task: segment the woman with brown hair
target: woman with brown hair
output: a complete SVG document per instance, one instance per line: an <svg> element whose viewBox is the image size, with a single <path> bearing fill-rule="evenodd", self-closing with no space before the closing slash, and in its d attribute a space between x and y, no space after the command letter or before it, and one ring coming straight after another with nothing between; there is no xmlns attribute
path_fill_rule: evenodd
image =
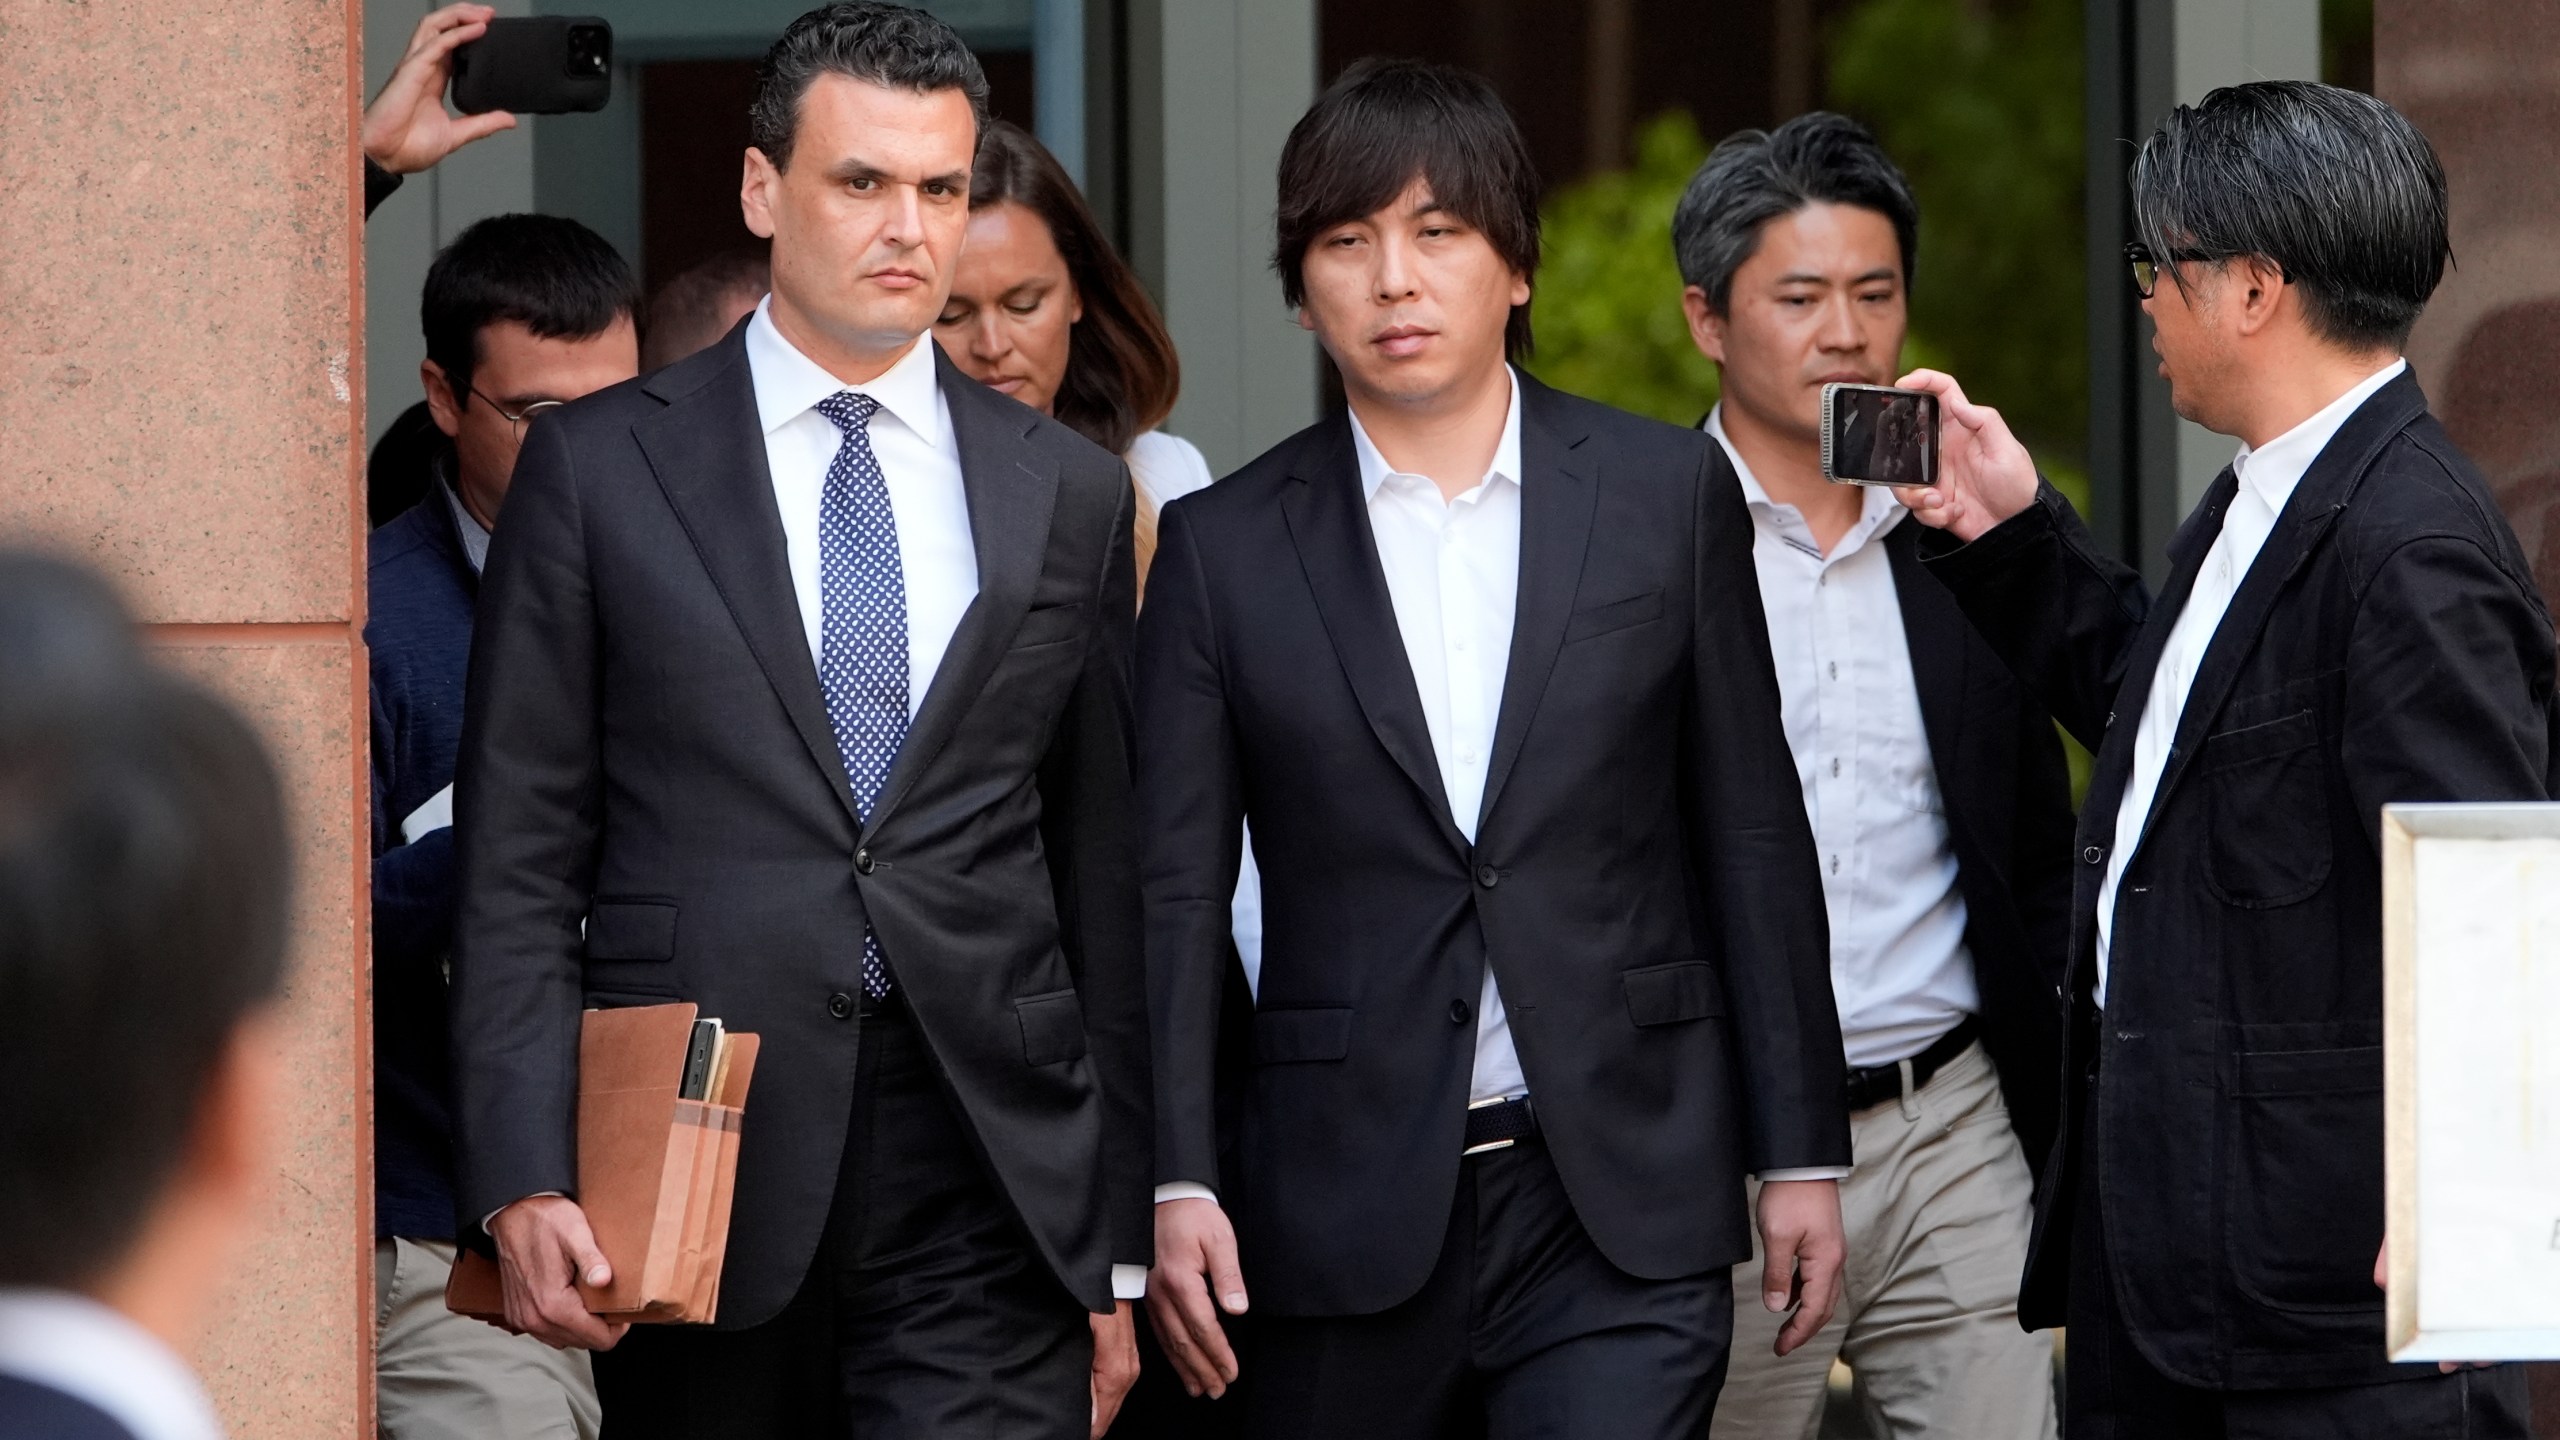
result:
<svg viewBox="0 0 2560 1440"><path fill-rule="evenodd" d="M1104 233L1071 179L1034 136L1002 120L989 121L970 185L971 219L949 299L933 332L954 363L977 380L1053 417L1127 461L1137 491L1136 556L1142 589L1154 547L1156 518L1162 504L1211 483L1211 472L1197 448L1155 428L1172 410L1179 388L1179 362L1159 311Z"/></svg>

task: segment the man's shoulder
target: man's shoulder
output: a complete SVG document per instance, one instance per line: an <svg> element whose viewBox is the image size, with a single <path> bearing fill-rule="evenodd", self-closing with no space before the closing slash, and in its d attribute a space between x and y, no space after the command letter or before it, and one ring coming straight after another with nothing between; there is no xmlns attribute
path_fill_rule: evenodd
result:
<svg viewBox="0 0 2560 1440"><path fill-rule="evenodd" d="M1641 415L1524 378L1524 419L1543 423L1570 442L1577 438L1599 439L1623 456L1678 463L1693 474L1710 441L1702 430Z"/></svg>
<svg viewBox="0 0 2560 1440"><path fill-rule="evenodd" d="M2471 542L2521 574L2525 564L2517 542L2485 479L2430 413L2422 412L2383 440L2340 518L2341 538L2362 566L2374 565L2410 541L2423 538L2449 538Z"/></svg>
<svg viewBox="0 0 2560 1440"><path fill-rule="evenodd" d="M1275 444L1233 472L1168 503L1167 513L1177 509L1193 527L1219 531L1250 525L1274 513L1275 500L1289 487L1321 477L1336 461L1328 452L1340 445L1346 458L1349 452L1340 435L1345 422L1335 417L1323 418Z"/></svg>
<svg viewBox="0 0 2560 1440"><path fill-rule="evenodd" d="M0 1373L0 1440L141 1440L106 1411L66 1392L14 1375Z"/></svg>

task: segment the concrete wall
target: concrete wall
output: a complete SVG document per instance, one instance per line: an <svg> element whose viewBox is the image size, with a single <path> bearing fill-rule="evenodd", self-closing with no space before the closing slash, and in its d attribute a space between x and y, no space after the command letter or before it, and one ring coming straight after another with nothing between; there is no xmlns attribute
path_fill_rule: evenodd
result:
<svg viewBox="0 0 2560 1440"><path fill-rule="evenodd" d="M0 5L0 336L0 537L60 545L111 574L175 659L233 696L258 722L284 769L297 830L299 882L285 1032L291 1081L274 1124L279 1142L263 1227L246 1248L220 1327L198 1357L234 1433L266 1440L336 1440L370 1433L370 1153L367 1025L361 523L356 467L365 373L352 347L362 313L354 129L358 14L354 0L234 0L216 9L125 0Z"/></svg>
<svg viewBox="0 0 2560 1440"><path fill-rule="evenodd" d="M1131 259L1163 306L1183 365L1181 400L1165 428L1198 444L1216 474L1228 472L1316 418L1317 377L1314 343L1292 320L1269 265L1279 152L1290 128L1314 98L1317 54L1314 0L1133 0L1130 12Z"/></svg>

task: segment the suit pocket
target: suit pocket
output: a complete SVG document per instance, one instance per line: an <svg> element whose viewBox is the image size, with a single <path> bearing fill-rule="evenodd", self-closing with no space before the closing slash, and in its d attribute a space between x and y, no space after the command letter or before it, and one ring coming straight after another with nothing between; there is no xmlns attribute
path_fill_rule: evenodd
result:
<svg viewBox="0 0 2560 1440"><path fill-rule="evenodd" d="M1657 620L1662 612L1662 591L1658 588L1647 593L1595 605L1575 611L1569 621L1563 643L1568 644Z"/></svg>
<svg viewBox="0 0 2560 1440"><path fill-rule="evenodd" d="M2299 1311L2355 1311L2378 1307L2382 1298L2371 1282L2372 1256L2383 1235L2382 1110L2382 1049L2377 1045L2233 1054L2228 1103L2231 1129L2223 1186L2227 1218L2226 1251L2236 1283L2252 1298L2272 1308Z"/></svg>
<svg viewBox="0 0 2560 1440"><path fill-rule="evenodd" d="M586 926L585 954L588 961L670 961L673 957L678 907L670 902L597 900L592 907Z"/></svg>
<svg viewBox="0 0 2560 1440"><path fill-rule="evenodd" d="M1035 1067L1064 1063L1087 1055L1087 1037L1079 999L1075 990L1067 989L1018 998L1015 1003L1022 1034L1026 1064Z"/></svg>
<svg viewBox="0 0 2560 1440"><path fill-rule="evenodd" d="M2268 909L2297 903L2320 891L2333 864L2325 766L2317 715L2306 709L2283 718L2209 736L2199 758L2200 779L2206 791L2210 830L2206 869L2208 888L2224 903L2241 908Z"/></svg>
<svg viewBox="0 0 2560 1440"><path fill-rule="evenodd" d="M1085 601L1034 609L1028 612L1017 630L1009 648L1019 650L1080 639L1085 631L1088 606Z"/></svg>
<svg viewBox="0 0 2560 1440"><path fill-rule="evenodd" d="M1644 967L1624 972L1622 979L1628 1013L1633 1024L1640 1027L1665 1025L1724 1015L1726 1010L1719 980L1712 965L1701 960Z"/></svg>
<svg viewBox="0 0 2560 1440"><path fill-rule="evenodd" d="M1340 1061L1349 1055L1354 1011L1348 1007L1272 1009L1257 1012L1253 1022L1253 1058L1257 1064L1275 1064Z"/></svg>

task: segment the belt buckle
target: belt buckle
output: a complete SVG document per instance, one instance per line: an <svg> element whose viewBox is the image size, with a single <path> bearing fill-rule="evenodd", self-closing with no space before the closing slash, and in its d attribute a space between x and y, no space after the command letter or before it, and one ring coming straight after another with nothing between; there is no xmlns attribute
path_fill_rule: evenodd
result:
<svg viewBox="0 0 2560 1440"><path fill-rule="evenodd" d="M1514 1137L1491 1141L1462 1149L1461 1158L1515 1146L1518 1140ZM1510 1103L1509 1097L1498 1097L1471 1103L1467 1108L1471 1112Z"/></svg>

